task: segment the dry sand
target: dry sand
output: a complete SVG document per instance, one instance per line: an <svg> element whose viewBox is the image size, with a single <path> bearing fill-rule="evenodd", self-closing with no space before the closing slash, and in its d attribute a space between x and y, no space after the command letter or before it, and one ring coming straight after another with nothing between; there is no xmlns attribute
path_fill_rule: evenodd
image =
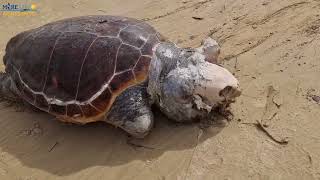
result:
<svg viewBox="0 0 320 180"><path fill-rule="evenodd" d="M145 140L138 142L155 149L141 148L134 148L126 143L126 133L107 125L98 123L86 126L67 125L54 120L48 115L28 111L18 112L13 108L0 105L0 180L80 179L105 179L109 180L142 179L158 180L171 179L183 180L218 179L268 179L272 180L283 179L320 179L320 105L316 102L320 92L320 0L314 0L189 0L150 0L121 0L117 1L105 0L76 0L72 1L60 0L41 0L38 4L41 13L34 17L0 17L0 57L4 55L5 46L8 40L17 33L55 20L73 16L95 14L107 14L129 16L141 19L145 19L164 35L181 46L197 46L203 38L210 36L218 40L222 47L221 59L229 70L235 73L241 83L243 94L233 106L234 120L224 126L216 125L202 132L197 125L178 125L167 120L158 113L154 130ZM268 125L265 132L254 124L258 121ZM274 141L280 141L287 138L289 144L280 144Z"/></svg>

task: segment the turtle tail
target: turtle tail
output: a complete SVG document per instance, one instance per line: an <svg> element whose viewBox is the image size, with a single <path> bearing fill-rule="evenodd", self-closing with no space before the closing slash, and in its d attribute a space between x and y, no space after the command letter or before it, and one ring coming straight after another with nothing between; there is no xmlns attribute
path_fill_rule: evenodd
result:
<svg viewBox="0 0 320 180"><path fill-rule="evenodd" d="M1 72L0 73L0 100L15 101L19 101L20 98L16 92L16 88L14 83L11 78L7 73Z"/></svg>

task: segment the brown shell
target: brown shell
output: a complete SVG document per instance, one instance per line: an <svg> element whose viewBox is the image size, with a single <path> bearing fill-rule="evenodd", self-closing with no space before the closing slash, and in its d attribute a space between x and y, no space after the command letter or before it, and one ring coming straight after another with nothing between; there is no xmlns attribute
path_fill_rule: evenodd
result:
<svg viewBox="0 0 320 180"><path fill-rule="evenodd" d="M151 26L143 22L131 18L108 16L83 16L58 21L27 31L23 32L14 37L8 42L4 59L4 63L6 66L6 72L11 75L22 97L30 103L42 110L57 116L60 120L69 122L82 123L97 121L108 112L116 97L127 88L138 83L145 81L147 77L149 64L152 56L152 48L163 39Z"/></svg>

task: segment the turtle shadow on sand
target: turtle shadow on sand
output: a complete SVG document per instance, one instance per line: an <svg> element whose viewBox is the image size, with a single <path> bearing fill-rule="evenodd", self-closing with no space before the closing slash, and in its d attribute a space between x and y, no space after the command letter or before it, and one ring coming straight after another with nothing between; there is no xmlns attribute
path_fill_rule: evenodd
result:
<svg viewBox="0 0 320 180"><path fill-rule="evenodd" d="M107 166L111 167L126 164L136 160L144 162L155 160L167 151L181 151L191 149L207 140L208 138L212 138L222 130L225 125L222 121L204 130L203 135L198 139L200 130L198 123L190 124L178 124L168 120L159 112L155 111L155 125L149 136L142 140L134 140L134 142L144 147L138 147L128 144L128 138L125 132L110 125L105 123L93 123L82 126L71 124L65 124L55 120L50 116L43 113L17 112L11 108L1 108L0 127L5 130L0 131L0 137L5 138L0 144L0 149L14 157L18 160L26 167L40 169L59 176L65 176L95 166Z"/></svg>

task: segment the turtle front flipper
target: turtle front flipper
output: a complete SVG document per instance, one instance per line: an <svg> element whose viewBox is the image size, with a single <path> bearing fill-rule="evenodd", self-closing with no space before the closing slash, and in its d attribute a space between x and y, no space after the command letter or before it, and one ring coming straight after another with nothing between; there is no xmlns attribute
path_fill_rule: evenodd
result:
<svg viewBox="0 0 320 180"><path fill-rule="evenodd" d="M142 85L138 85L127 89L127 90L117 97L110 111L105 119L105 122L109 123L117 127L119 127L134 137L138 138L142 138L146 136L150 131L153 126L153 122L154 120L153 116L149 102L146 87Z"/></svg>

